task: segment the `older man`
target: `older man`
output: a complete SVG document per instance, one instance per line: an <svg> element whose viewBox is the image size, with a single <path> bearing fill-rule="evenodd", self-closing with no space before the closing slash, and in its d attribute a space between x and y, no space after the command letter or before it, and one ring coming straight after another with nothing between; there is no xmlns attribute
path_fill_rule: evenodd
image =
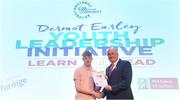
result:
<svg viewBox="0 0 180 100"><path fill-rule="evenodd" d="M125 60L120 59L119 56L118 49L116 48L109 48L107 54L108 58L111 63L106 69L106 73L108 84L103 90L103 96L107 96L106 97L107 100L111 99L122 100L132 100L134 99L133 94L131 88L132 74L132 70L130 62L129 62Z"/></svg>

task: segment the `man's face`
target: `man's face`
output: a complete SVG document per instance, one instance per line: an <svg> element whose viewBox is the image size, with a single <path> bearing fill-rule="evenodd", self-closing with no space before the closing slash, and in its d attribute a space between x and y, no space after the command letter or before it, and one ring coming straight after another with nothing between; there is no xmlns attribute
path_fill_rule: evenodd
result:
<svg viewBox="0 0 180 100"><path fill-rule="evenodd" d="M87 67L91 66L92 58L91 56L85 56L84 58L83 56L84 65L89 66Z"/></svg>
<svg viewBox="0 0 180 100"><path fill-rule="evenodd" d="M114 49L109 49L108 52L107 57L108 55L108 58L111 63L115 63L116 62L118 58L118 54L116 50Z"/></svg>

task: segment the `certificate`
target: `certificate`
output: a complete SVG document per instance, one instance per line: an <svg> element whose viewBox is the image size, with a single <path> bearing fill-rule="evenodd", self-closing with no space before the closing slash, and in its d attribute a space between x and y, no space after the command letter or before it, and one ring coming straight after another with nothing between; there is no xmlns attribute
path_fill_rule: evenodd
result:
<svg viewBox="0 0 180 100"><path fill-rule="evenodd" d="M107 80L106 79L103 71L97 72L98 71L93 71L93 79L95 83L95 85L103 88L107 85Z"/></svg>

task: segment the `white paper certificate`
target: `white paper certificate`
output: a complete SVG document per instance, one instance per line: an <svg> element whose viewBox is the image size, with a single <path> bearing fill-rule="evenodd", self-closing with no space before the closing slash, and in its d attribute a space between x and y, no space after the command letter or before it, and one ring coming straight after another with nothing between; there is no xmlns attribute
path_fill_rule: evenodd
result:
<svg viewBox="0 0 180 100"><path fill-rule="evenodd" d="M106 79L103 71L97 72L98 71L93 71L93 79L95 83L96 86L99 86L103 88L107 85L107 80Z"/></svg>

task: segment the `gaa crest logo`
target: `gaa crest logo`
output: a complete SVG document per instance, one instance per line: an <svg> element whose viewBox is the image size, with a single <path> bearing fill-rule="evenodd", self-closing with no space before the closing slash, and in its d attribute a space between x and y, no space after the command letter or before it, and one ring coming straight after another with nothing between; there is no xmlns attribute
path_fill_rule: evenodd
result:
<svg viewBox="0 0 180 100"><path fill-rule="evenodd" d="M74 9L74 14L77 18L82 19L90 17L91 14L94 13L98 13L102 12L99 10L95 10L97 9L93 8L91 4L86 1L80 1L79 3L75 3L77 4L75 5L73 11Z"/></svg>

